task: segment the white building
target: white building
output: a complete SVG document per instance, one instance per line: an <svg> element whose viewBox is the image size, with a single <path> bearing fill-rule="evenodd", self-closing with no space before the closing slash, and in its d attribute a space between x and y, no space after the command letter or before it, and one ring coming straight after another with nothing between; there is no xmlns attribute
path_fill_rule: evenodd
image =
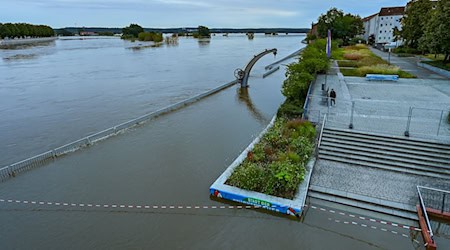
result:
<svg viewBox="0 0 450 250"><path fill-rule="evenodd" d="M377 32L378 22L378 17L379 13L376 13L372 15L364 18L362 20L364 24L364 29L365 33L364 33L363 37L366 41L368 40L370 35L373 34L375 34Z"/></svg>
<svg viewBox="0 0 450 250"><path fill-rule="evenodd" d="M391 7L381 8L380 12L376 14L370 16L363 19L365 30L364 39L368 40L369 36L374 35L376 44L381 45L395 42L394 28L401 30L401 20L403 16L405 11L405 7L403 6L401 7ZM398 41L398 45L400 45L402 41Z"/></svg>

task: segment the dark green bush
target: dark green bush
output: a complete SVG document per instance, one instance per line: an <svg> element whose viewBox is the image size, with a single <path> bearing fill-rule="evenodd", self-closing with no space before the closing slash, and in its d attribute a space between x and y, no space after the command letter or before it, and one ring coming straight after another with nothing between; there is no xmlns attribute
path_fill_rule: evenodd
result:
<svg viewBox="0 0 450 250"><path fill-rule="evenodd" d="M349 41L349 45L364 44L366 44L366 40L362 38L355 37L355 38L350 39Z"/></svg>
<svg viewBox="0 0 450 250"><path fill-rule="evenodd" d="M286 99L284 103L282 104L278 110L277 115L279 117L296 117L300 116L303 112L303 102L300 102L300 100L292 100Z"/></svg>

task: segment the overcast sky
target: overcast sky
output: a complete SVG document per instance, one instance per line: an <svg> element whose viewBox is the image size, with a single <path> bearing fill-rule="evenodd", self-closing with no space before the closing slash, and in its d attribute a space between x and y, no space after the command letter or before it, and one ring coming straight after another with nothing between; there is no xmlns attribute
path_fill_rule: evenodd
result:
<svg viewBox="0 0 450 250"><path fill-rule="evenodd" d="M204 25L215 28L225 27L234 28L241 28L252 27L256 28L265 27L309 28L312 21L316 21L318 16L332 7L336 7L345 11L364 17L377 12L383 7L404 6L408 0L0 0L0 22L23 22L37 24L46 24L56 28L71 26L100 27L124 27L131 23L137 23L145 27L158 27L162 28L177 27L195 27L199 25Z"/></svg>

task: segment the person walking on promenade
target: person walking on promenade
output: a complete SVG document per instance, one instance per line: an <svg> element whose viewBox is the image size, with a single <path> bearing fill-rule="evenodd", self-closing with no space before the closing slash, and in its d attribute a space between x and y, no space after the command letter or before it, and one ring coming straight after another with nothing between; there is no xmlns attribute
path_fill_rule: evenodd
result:
<svg viewBox="0 0 450 250"><path fill-rule="evenodd" d="M331 89L330 95L331 101L331 105L332 107L334 103L335 106L336 93L334 89Z"/></svg>

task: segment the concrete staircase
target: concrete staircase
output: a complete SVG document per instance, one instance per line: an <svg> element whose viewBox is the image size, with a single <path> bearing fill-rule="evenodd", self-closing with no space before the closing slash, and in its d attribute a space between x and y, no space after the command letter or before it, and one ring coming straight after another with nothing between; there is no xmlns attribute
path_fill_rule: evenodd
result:
<svg viewBox="0 0 450 250"><path fill-rule="evenodd" d="M326 128L323 132L322 142L319 151L319 158L322 159L363 166L425 176L448 179L450 180L450 145L424 140L395 137L344 130Z"/></svg>
<svg viewBox="0 0 450 250"><path fill-rule="evenodd" d="M433 177L441 179L447 179L450 183L450 145L441 143L423 140L389 136L348 130L324 128L322 140L319 150L319 159L366 167L381 169L384 171L392 171L421 176ZM417 213L414 205L408 204L404 204L357 194L357 189L354 193L311 185L308 193L309 197L325 200L374 211L410 219L417 220Z"/></svg>

